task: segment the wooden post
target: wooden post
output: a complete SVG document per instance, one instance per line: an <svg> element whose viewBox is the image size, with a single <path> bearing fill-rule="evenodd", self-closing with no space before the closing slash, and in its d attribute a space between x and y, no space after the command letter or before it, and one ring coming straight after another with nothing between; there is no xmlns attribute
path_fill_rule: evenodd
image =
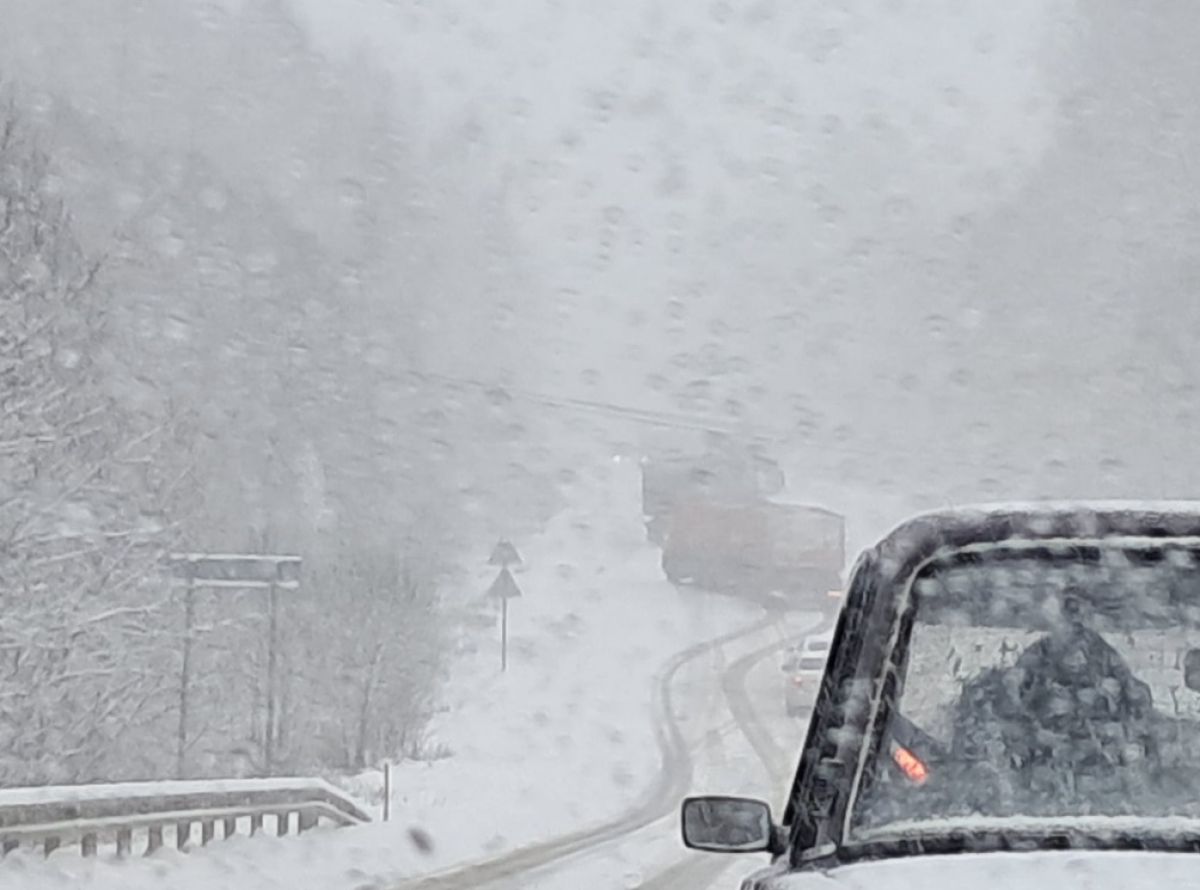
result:
<svg viewBox="0 0 1200 890"><path fill-rule="evenodd" d="M2 854L6 856L10 853L18 849L20 843L16 839L10 838L4 838L2 845Z"/></svg>
<svg viewBox="0 0 1200 890"><path fill-rule="evenodd" d="M383 782L384 782L382 818L384 822L390 821L390 814L392 790L391 785L391 762L385 761L383 768Z"/></svg>
<svg viewBox="0 0 1200 890"><path fill-rule="evenodd" d="M289 832L290 814L285 811L277 813L276 818L277 836L282 837L286 836Z"/></svg>
<svg viewBox="0 0 1200 890"><path fill-rule="evenodd" d="M97 835L94 833L87 833L82 836L81 841L81 853L83 857L95 857L97 850Z"/></svg>
<svg viewBox="0 0 1200 890"><path fill-rule="evenodd" d="M186 778L186 758L189 708L190 678L192 651L192 632L195 619L194 608L195 584L194 569L189 565L186 570L187 578L185 591L184 630L180 683L179 714L177 734L176 773L177 778L182 779Z"/></svg>
<svg viewBox="0 0 1200 890"><path fill-rule="evenodd" d="M251 815L251 821L250 832L252 836L261 832L263 825L263 815L260 813L255 813Z"/></svg>
<svg viewBox="0 0 1200 890"><path fill-rule="evenodd" d="M44 854L47 858L56 850L59 848L61 842L59 837L47 837L44 841Z"/></svg>
<svg viewBox="0 0 1200 890"><path fill-rule="evenodd" d="M176 846L178 850L184 850L190 841L192 824L190 821L181 821L176 823Z"/></svg>
<svg viewBox="0 0 1200 890"><path fill-rule="evenodd" d="M129 856L132 850L132 830L129 828L118 828L116 836L117 852L118 858Z"/></svg>
<svg viewBox="0 0 1200 890"><path fill-rule="evenodd" d="M215 833L215 824L212 819L202 821L201 828L201 842L202 846L207 846L214 839Z"/></svg>
<svg viewBox="0 0 1200 890"><path fill-rule="evenodd" d="M149 828L148 832L147 849L147 855L152 854L163 846L163 831L161 826L156 825Z"/></svg>
<svg viewBox="0 0 1200 890"><path fill-rule="evenodd" d="M302 833L318 826L318 816L315 811L305 810L300 810L298 816L298 832Z"/></svg>
<svg viewBox="0 0 1200 890"><path fill-rule="evenodd" d="M223 837L227 839L235 835L237 828L237 821L235 817L228 817L223 820Z"/></svg>

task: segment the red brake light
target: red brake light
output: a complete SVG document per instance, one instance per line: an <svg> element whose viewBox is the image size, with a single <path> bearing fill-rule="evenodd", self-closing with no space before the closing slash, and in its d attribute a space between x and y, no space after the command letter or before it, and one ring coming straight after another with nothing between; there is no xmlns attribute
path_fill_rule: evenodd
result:
<svg viewBox="0 0 1200 890"><path fill-rule="evenodd" d="M910 781L917 785L923 784L928 779L928 770L925 764L914 754L906 748L897 746L892 755L894 761Z"/></svg>

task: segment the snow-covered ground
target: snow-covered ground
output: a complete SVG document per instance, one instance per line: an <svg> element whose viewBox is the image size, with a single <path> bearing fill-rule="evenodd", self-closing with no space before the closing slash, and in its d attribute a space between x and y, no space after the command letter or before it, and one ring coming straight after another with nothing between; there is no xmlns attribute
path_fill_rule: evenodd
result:
<svg viewBox="0 0 1200 890"><path fill-rule="evenodd" d="M432 739L453 752L449 759L403 764L394 775L397 819L422 826L435 842L431 860L441 865L478 855L497 853L532 840L553 836L617 815L638 801L661 765L650 711L656 676L670 655L697 641L722 634L760 619L762 610L744 603L680 593L662 578L657 549L644 544L635 465L614 463L609 473L581 484L570 499L578 505L558 515L538 540L516 543L526 566L513 573L524 595L509 604L509 665L506 674L499 671L499 624L484 633L468 633L463 641L467 650L457 662ZM485 590L496 573L483 549L473 590Z"/></svg>
<svg viewBox="0 0 1200 890"><path fill-rule="evenodd" d="M238 838L186 854L163 848L151 857L117 861L110 849L87 861L67 847L45 860L30 852L15 855L0 870L0 887L227 888L380 888L392 881L484 857L611 819L637 803L661 769L652 711L657 676L672 655L687 646L753 623L763 614L757 607L726 599L679 593L661 577L657 551L643 543L636 465L616 462L577 482L569 496L573 507L557 516L537 539L514 541L525 561L515 576L524 596L509 603L509 670L499 672L499 624L464 623L455 660L431 738L431 750L443 749L440 759L400 764L393 773L393 821L351 829L320 831L301 838ZM496 605L481 599L497 570L487 564L491 541L480 549L474 583L451 597L465 614L495 612ZM713 683L691 682L672 705L701 727L711 716ZM366 776L348 785L369 801L377 776ZM413 831L422 833L432 846L414 843Z"/></svg>

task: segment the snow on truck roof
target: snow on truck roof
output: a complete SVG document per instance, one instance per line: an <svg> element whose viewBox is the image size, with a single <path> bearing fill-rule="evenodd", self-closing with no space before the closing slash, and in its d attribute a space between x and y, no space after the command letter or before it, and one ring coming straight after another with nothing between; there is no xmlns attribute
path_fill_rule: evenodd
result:
<svg viewBox="0 0 1200 890"><path fill-rule="evenodd" d="M1085 538L1126 536L1183 537L1200 536L1200 500L1097 500L1093 501L1043 501L984 503L942 508L916 514L896 525L873 548L882 551L905 551L1016 539Z"/></svg>
<svg viewBox="0 0 1200 890"><path fill-rule="evenodd" d="M1072 512L1101 513L1127 512L1200 516L1200 498L1194 499L1129 499L1065 500L1040 500L983 502L937 508L922 512L913 517L991 514L1014 514L1018 513L1057 514Z"/></svg>

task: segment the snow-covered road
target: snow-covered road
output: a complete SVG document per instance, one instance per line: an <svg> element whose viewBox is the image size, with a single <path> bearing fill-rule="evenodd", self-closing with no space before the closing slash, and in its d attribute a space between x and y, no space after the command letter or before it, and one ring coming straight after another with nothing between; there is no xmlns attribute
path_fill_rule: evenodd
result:
<svg viewBox="0 0 1200 890"><path fill-rule="evenodd" d="M764 762L744 724L754 720L754 730L768 733L781 751L796 750L802 725L783 716L776 654L781 641L813 625L817 616L805 615L786 621L754 621L747 632L727 633L719 645L689 647L668 661L659 676L671 725L677 728L680 746L636 806L600 825L556 836L468 865L397 878L388 858L406 846L394 823L300 838L242 838L187 855L164 849L148 859L120 862L111 859L81 860L71 851L62 851L43 864L26 855L12 859L0 877L21 878L20 886L161 886L187 888L297 886L398 888L543 887L547 890L579 886L644 887L706 886L731 866L748 864L684 851L679 844L675 806L682 794L709 791L755 794L781 800L779 776L784 764Z"/></svg>
<svg viewBox="0 0 1200 890"><path fill-rule="evenodd" d="M781 623L754 631L711 650L708 664L696 662L680 675L679 687L705 696L704 720L681 719L687 730L693 765L689 793L731 793L768 798L775 807L782 804L806 723L785 717L777 655L781 642L813 629L821 618L815 615L793 615ZM565 890L579 886L667 890L737 884L736 875L753 869L754 858L731 858L683 850L679 840L678 818L673 808L664 818L622 837L594 845L579 854L505 882L485 885L500 890ZM775 750L769 754L753 743L756 735L768 735Z"/></svg>

